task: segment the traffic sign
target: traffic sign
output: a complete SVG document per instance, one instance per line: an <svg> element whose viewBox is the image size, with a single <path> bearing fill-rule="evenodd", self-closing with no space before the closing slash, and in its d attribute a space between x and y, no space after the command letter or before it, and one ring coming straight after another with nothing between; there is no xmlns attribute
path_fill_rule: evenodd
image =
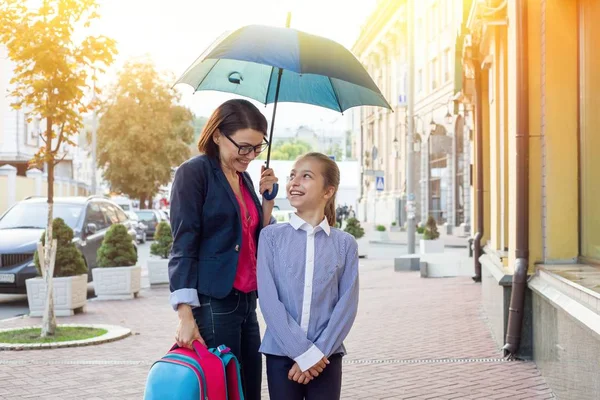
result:
<svg viewBox="0 0 600 400"><path fill-rule="evenodd" d="M384 191L384 177L381 176L377 176L376 179L376 190L379 191Z"/></svg>

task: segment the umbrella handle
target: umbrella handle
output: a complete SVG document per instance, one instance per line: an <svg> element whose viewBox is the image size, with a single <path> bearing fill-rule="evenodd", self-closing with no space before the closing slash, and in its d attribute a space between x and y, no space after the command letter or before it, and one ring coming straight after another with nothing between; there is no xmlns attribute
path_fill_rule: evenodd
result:
<svg viewBox="0 0 600 400"><path fill-rule="evenodd" d="M274 185L273 183L273 188L272 192L266 191L263 193L263 197L267 200L274 200L276 197L278 193L278 188L279 186L276 182Z"/></svg>

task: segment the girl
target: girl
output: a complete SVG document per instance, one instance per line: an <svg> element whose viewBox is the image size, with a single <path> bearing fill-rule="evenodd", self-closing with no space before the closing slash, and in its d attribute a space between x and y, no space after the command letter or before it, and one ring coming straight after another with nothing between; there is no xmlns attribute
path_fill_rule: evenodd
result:
<svg viewBox="0 0 600 400"><path fill-rule="evenodd" d="M290 203L297 211L286 224L271 225L263 229L259 238L257 269L260 304L267 326L260 351L266 355L268 385L270 398L292 400L340 399L342 372L342 356L346 354L343 342L350 330L357 312L359 288L358 283L358 247L354 237L330 226L335 226L335 198L340 180L340 173L336 163L325 155L318 153L309 153L298 159L290 175L286 190Z"/></svg>

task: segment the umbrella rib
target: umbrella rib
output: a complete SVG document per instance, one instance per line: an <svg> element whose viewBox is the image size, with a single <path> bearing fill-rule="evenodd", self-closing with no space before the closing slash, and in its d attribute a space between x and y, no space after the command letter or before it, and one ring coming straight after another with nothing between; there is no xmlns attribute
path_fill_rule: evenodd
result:
<svg viewBox="0 0 600 400"><path fill-rule="evenodd" d="M272 79L275 67L272 66L269 80L265 96L265 100L264 103L266 107L268 100L268 96L270 88L270 86Z"/></svg>
<svg viewBox="0 0 600 400"><path fill-rule="evenodd" d="M328 77L329 80L336 99L336 101L338 105L340 113L344 114L343 113L342 108L339 99L338 95L333 84L333 80L332 82L331 77Z"/></svg>
<svg viewBox="0 0 600 400"><path fill-rule="evenodd" d="M217 59L215 63L213 65L205 75L199 83L195 89L196 92L197 90L198 92L199 88L207 77L212 71L218 63L220 60L221 59Z"/></svg>

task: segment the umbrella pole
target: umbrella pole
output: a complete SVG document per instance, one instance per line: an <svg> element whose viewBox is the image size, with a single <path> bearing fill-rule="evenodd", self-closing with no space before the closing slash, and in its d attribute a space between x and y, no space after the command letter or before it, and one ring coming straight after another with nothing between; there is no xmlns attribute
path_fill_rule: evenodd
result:
<svg viewBox="0 0 600 400"><path fill-rule="evenodd" d="M279 68L275 94L273 113L272 118L269 137L269 144L266 163L266 168L269 168L271 151L274 130L274 126L279 95L281 81L283 72L283 68ZM273 189L271 193L267 191L263 192L263 197L267 200L272 200L276 198L278 191L279 186L277 183L273 185ZM286 28L289 28L291 23L291 12L288 11L286 21Z"/></svg>
<svg viewBox="0 0 600 400"><path fill-rule="evenodd" d="M282 68L279 68L275 94L274 104L271 124L270 129L269 140L269 144L266 162L266 168L269 168L270 161L271 151L273 140L274 126L276 115L278 101L281 81L283 72ZM273 200L277 196L278 190L278 184L274 184L272 192L265 191L263 194L263 197L268 200Z"/></svg>

